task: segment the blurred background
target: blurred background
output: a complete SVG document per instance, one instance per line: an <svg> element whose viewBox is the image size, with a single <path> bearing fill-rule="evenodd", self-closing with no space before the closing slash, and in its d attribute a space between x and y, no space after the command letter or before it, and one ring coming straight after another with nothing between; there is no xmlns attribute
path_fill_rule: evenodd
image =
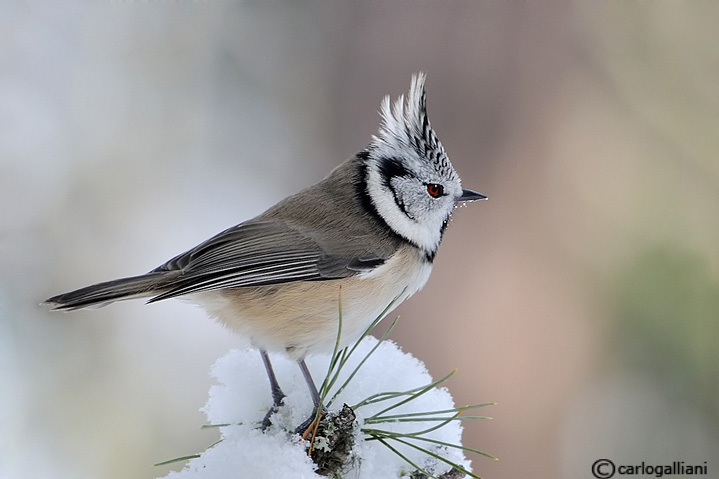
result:
<svg viewBox="0 0 719 479"><path fill-rule="evenodd" d="M95 282L144 272L225 228L256 215L285 196L319 180L337 164L365 147L377 127L380 98L406 92L412 72L427 70L429 116L464 183L491 198L457 211L426 289L398 309L403 318L392 337L424 362L435 377L460 369L448 385L458 404L497 402L487 413L493 421L466 423L464 444L497 455L499 462L474 458L474 471L487 478L588 478L593 461L607 457L619 464L709 463L709 477L719 477L719 238L719 4L714 2L447 2L374 0L361 2L126 2L64 3L51 8L30 1L4 3L0 26L0 478L153 478L182 466L152 467L153 463L202 450L216 439L217 431L200 430L213 361L243 343L189 304L174 300L146 306L140 301L70 314L51 313L37 304L49 296Z"/></svg>

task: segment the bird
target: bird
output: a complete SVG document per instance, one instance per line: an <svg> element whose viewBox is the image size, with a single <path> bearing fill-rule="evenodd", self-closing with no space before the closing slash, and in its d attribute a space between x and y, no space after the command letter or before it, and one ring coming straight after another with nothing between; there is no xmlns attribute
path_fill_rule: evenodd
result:
<svg viewBox="0 0 719 479"><path fill-rule="evenodd" d="M120 300L146 297L148 304L177 297L201 306L214 318L248 340L259 350L268 376L273 403L262 422L262 431L271 425L271 416L281 408L285 395L276 378L268 352L280 352L295 360L304 376L315 407L322 407L320 397L304 359L309 355L333 350L337 340L339 299L341 295L342 341L346 345L357 339L380 314L385 314L421 289L428 280L438 248L455 208L465 203L488 198L484 195L464 187L429 121L426 106L425 72L413 74L409 91L392 102L387 94L380 104L381 125L365 149L335 167L322 181L286 198L259 215L223 231L145 274L98 283L49 298L44 302L56 310L68 311L101 306Z"/></svg>

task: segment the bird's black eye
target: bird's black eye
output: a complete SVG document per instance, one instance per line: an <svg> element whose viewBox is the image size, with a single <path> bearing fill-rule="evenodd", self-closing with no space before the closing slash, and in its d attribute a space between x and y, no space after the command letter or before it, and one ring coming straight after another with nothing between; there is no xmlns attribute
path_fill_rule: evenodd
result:
<svg viewBox="0 0 719 479"><path fill-rule="evenodd" d="M434 198L438 198L444 195L444 189L442 185L440 184L427 184L426 186L429 195Z"/></svg>

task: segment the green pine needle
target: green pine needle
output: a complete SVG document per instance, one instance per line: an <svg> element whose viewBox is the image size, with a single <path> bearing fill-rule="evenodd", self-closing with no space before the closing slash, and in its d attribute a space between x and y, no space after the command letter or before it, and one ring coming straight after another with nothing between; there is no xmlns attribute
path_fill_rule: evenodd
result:
<svg viewBox="0 0 719 479"><path fill-rule="evenodd" d="M465 474L473 478L478 479L482 479L481 477L469 471L463 467L457 464L452 461L445 458L434 452L405 440L396 437L391 438L396 441L411 447L420 451L454 468L459 470Z"/></svg>
<svg viewBox="0 0 719 479"><path fill-rule="evenodd" d="M433 479L438 479L438 478L418 465L416 464L400 452L395 448L393 447L382 438L377 438L377 440L397 455L404 460L411 466L415 468L418 471Z"/></svg>
<svg viewBox="0 0 719 479"><path fill-rule="evenodd" d="M192 454L194 455L189 455L176 458L157 463L152 466L161 466L171 464L178 462L194 459L201 457L201 454ZM222 442L222 439L219 439L205 449L208 450Z"/></svg>
<svg viewBox="0 0 719 479"><path fill-rule="evenodd" d="M192 454L194 455L189 455L176 458L153 464L153 466L162 466L172 464L178 462L189 460L201 457L201 454Z"/></svg>

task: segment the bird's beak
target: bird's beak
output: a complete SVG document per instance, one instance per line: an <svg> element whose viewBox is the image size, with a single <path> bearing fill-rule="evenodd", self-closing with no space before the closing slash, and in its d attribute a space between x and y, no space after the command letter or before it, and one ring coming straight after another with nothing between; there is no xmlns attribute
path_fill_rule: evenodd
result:
<svg viewBox="0 0 719 479"><path fill-rule="evenodd" d="M462 194L459 198L457 198L456 202L469 202L487 199L487 196L475 191L468 189L463 189Z"/></svg>

